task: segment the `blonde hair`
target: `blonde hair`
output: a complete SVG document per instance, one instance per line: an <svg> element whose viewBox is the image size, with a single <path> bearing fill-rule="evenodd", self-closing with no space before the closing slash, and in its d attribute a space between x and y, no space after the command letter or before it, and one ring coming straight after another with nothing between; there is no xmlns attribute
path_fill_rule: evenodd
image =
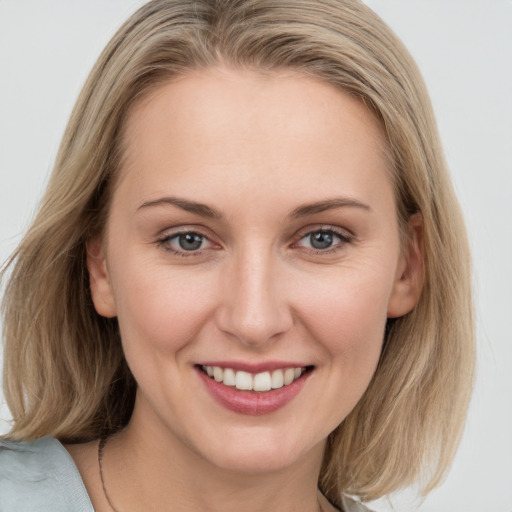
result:
<svg viewBox="0 0 512 512"><path fill-rule="evenodd" d="M48 435L68 440L90 439L122 429L131 415L136 385L123 357L116 320L103 318L95 312L89 291L85 242L102 229L108 210L111 182L122 155L121 139L124 119L133 103L170 77L224 63L232 67L267 70L292 69L313 76L360 98L376 114L388 138L399 221L403 227L413 213L421 213L424 227L424 286L417 306L406 316L388 321L381 360L371 383L357 406L329 437L319 486L335 504L343 493L373 500L423 477L425 493L439 482L452 459L461 434L473 379L474 349L469 254L463 222L447 172L429 99L419 72L404 46L374 12L357 0L155 0L142 7L119 30L98 59L72 112L39 213L8 265L12 271L3 301L5 350L4 391L13 416L12 438L25 439Z"/></svg>

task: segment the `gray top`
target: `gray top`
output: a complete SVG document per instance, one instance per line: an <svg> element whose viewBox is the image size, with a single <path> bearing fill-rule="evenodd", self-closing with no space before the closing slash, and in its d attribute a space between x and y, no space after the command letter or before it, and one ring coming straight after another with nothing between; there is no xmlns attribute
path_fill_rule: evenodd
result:
<svg viewBox="0 0 512 512"><path fill-rule="evenodd" d="M57 439L50 437L44 437L33 441L17 442L0 440L0 512L95 512L78 470L73 460L65 448ZM343 499L343 508L344 512L371 512L365 506L348 499Z"/></svg>
<svg viewBox="0 0 512 512"><path fill-rule="evenodd" d="M4 441L0 440L0 512L95 512L77 468L69 454L59 441L51 437L45 437L34 441L20 442Z"/></svg>

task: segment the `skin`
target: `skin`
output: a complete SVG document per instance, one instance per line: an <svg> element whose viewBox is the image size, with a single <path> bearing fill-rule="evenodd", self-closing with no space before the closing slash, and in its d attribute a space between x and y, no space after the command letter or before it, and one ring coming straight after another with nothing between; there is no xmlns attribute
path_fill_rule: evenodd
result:
<svg viewBox="0 0 512 512"><path fill-rule="evenodd" d="M125 430L108 442L104 459L106 484L118 511L163 510L188 511L318 511L317 481L327 436L352 410L368 386L378 362L387 318L404 315L414 307L419 294L421 267L421 221L411 219L408 243L401 247L394 196L382 132L376 120L358 100L322 82L291 72L270 74L217 68L185 75L160 87L132 108L124 130L125 158L117 180L104 236L90 241L88 263L93 300L100 316L118 317L126 359L139 385L133 417ZM195 367L200 361L238 360L246 362L291 361L315 367L299 394L281 409L262 416L239 414L222 407L208 392ZM97 443L69 447L97 510L110 510L104 499L96 461ZM161 200L169 197L206 204L217 216L208 216ZM185 231L200 234L201 249L188 252L181 248L176 233ZM324 249L313 248L310 233L331 230L332 245ZM321 202L323 208L303 208ZM325 511L332 507L320 497Z"/></svg>

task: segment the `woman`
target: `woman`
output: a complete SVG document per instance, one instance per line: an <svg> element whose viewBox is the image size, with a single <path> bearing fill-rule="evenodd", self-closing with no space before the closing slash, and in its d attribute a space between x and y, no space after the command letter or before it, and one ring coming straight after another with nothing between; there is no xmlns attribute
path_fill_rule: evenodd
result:
<svg viewBox="0 0 512 512"><path fill-rule="evenodd" d="M15 423L0 453L2 510L165 510L267 510L292 511L365 510L359 502L378 498L425 475L425 492L436 486L449 464L459 439L472 381L473 345L468 255L463 226L442 157L429 102L417 70L404 48L377 16L357 1L201 1L159 1L149 2L123 25L98 60L71 116L41 210L11 262L12 272L5 294L5 392Z"/></svg>

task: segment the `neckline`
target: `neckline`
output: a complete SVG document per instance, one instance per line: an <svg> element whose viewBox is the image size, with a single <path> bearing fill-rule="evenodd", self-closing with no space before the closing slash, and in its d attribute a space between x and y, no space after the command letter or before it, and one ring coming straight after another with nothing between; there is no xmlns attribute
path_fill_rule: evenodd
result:
<svg viewBox="0 0 512 512"><path fill-rule="evenodd" d="M83 507L87 507L82 510L89 512L94 512L94 508L91 500L86 488L79 470L72 457L63 444L56 438L48 436L38 440L47 442L55 447L59 458L60 459L56 465L56 477L59 481L59 485L66 486L62 488L73 488L73 493L72 500L74 505L79 504Z"/></svg>

